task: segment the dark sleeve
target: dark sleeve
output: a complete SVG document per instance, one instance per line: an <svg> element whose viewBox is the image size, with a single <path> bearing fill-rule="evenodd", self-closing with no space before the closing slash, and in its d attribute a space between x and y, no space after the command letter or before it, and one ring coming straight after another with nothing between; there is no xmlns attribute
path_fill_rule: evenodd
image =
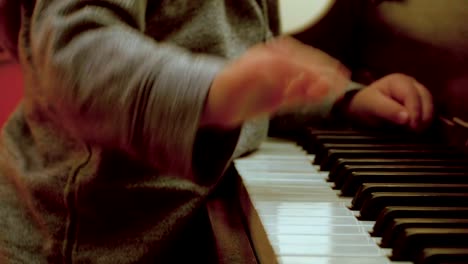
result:
<svg viewBox="0 0 468 264"><path fill-rule="evenodd" d="M106 145L123 150L156 166L159 170L180 175L188 175L192 169L192 158L194 145L205 100L213 78L225 63L222 59L203 55L195 55L179 47L157 42L143 34L145 26L146 1L118 0L52 0L48 1L38 1L31 24L31 58L37 74L40 78L39 86L32 97L43 108L54 115L54 119L75 136L95 144Z"/></svg>

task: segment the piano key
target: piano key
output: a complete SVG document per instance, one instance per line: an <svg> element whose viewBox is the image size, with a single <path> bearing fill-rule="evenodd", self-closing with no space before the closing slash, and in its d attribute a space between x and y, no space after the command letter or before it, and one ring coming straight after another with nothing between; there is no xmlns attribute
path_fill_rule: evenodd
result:
<svg viewBox="0 0 468 264"><path fill-rule="evenodd" d="M366 144L391 143L404 143L425 142L424 139L410 139L409 137L405 137L401 135L364 135L360 134L354 135L334 135L327 134L323 135L318 135L312 136L308 139L308 143L304 144L303 147L307 152L312 153L316 153L321 146L326 143L334 143L336 144L343 143Z"/></svg>
<svg viewBox="0 0 468 264"><path fill-rule="evenodd" d="M257 152L247 157L235 160L235 165L244 182L250 202L258 216L268 242L274 249L278 263L331 263L350 263L354 260L362 264L367 263L403 263L408 264L413 262L406 262L394 261L389 259L390 250L378 247L379 238L371 237L369 232L375 229L376 222L370 221L361 221L356 217L356 212L349 209L352 198L339 196L339 192L330 188L330 183L326 181L329 176L327 171L320 171L319 167L311 164L315 156L305 151L293 142L286 140L269 139ZM455 159L450 154L448 159L442 155L435 158L429 155L425 158L415 155L411 160L397 157L387 163L394 166L397 159L408 165L419 161L423 164L437 165L447 161L457 165L466 165L463 157ZM350 161L358 159L340 157L339 161L346 160ZM372 159L387 162L387 156L382 158ZM266 264L276 262L267 258ZM259 252L259 259L266 260L262 256ZM260 241L253 236L252 241Z"/></svg>
<svg viewBox="0 0 468 264"><path fill-rule="evenodd" d="M450 193L457 192L461 192L468 193L468 184L441 184L419 183L363 183L359 188L351 203L351 209L355 210L359 210L365 200L370 199L370 195L374 192L385 192L389 193L398 192L422 192L441 193L446 192Z"/></svg>
<svg viewBox="0 0 468 264"><path fill-rule="evenodd" d="M325 226L334 225L332 226L339 225L343 226L350 225L357 225L357 219L353 216L345 216L323 217L314 217L306 216L308 217L296 216L292 216L274 215L276 216L268 215L264 215L263 218L264 224L267 225L270 223L289 225L304 226L311 226L318 225Z"/></svg>
<svg viewBox="0 0 468 264"><path fill-rule="evenodd" d="M468 263L468 246L463 248L425 248L417 257L414 264L459 264Z"/></svg>
<svg viewBox="0 0 468 264"><path fill-rule="evenodd" d="M453 159L449 158L431 159L421 159L417 158L407 159L390 158L384 159L385 158L377 159L370 159L348 158L339 158L330 170L328 178L328 181L334 181L335 178L346 165L355 166L377 166L381 165L386 166L403 166L407 165L420 166L418 165L425 166L429 165L436 166L463 166L468 167L468 161L465 159Z"/></svg>
<svg viewBox="0 0 468 264"><path fill-rule="evenodd" d="M453 151L455 149L453 147L449 147L444 144L429 144L425 142L417 143L407 143L403 144L399 142L398 143L386 142L385 143L381 142L372 144L366 143L357 144L353 142L353 143L344 144L330 143L325 143L318 146L316 151L314 152L316 156L315 157L314 164L322 164L323 160L329 158L328 156L331 150L389 150L449 150Z"/></svg>
<svg viewBox="0 0 468 264"><path fill-rule="evenodd" d="M394 262L390 261L387 257L348 257L350 256L342 257L320 256L280 256L278 261L280 262L278 263L297 264L344 264L342 263L351 264L390 264L394 263L399 264L411 264L411 262Z"/></svg>
<svg viewBox="0 0 468 264"><path fill-rule="evenodd" d="M392 253L391 260L403 260L410 261L415 260L417 255L425 248L431 248L435 247L450 248L468 247L468 228L407 228L398 235Z"/></svg>
<svg viewBox="0 0 468 264"><path fill-rule="evenodd" d="M298 145L309 153L315 153L315 149L314 148L319 145L316 143L316 139L317 135L333 135L336 133L339 135L346 135L348 131L354 132L354 136L360 134L355 132L357 131L351 130L341 130L343 131L337 130L321 131L317 131L314 129L307 128L307 129L301 132L296 138L294 137L291 138L292 140L297 142Z"/></svg>
<svg viewBox="0 0 468 264"><path fill-rule="evenodd" d="M367 136L383 138L397 138L405 140L423 140L438 141L438 138L435 138L433 133L430 131L423 133L412 133L405 130L400 129L392 130L390 134L388 131L382 130L362 130L364 129L357 130L349 127L335 128L306 127L303 133L307 140L311 141L315 140L315 136L326 135L354 136Z"/></svg>
<svg viewBox="0 0 468 264"><path fill-rule="evenodd" d="M313 141L315 136L320 135L345 135L349 136L356 135L376 135L380 135L383 133L372 133L369 131L359 131L347 128L339 129L329 129L317 128L309 127L305 129L304 134L308 137L307 140Z"/></svg>
<svg viewBox="0 0 468 264"><path fill-rule="evenodd" d="M354 225L338 225L334 226L314 225L291 226L285 225L276 225L270 222L271 223L264 224L264 228L268 235L270 240L274 240L276 235L328 235L326 236L335 235L346 235L363 236L367 237L368 235L367 230L373 226L371 225L366 226ZM263 216L260 217L263 218Z"/></svg>
<svg viewBox="0 0 468 264"><path fill-rule="evenodd" d="M325 256L329 256L334 257L338 256L361 257L375 257L382 256L383 252L379 248L372 244L366 245L332 245L334 246L326 245L294 245L280 244L276 246L276 248L273 244L273 248L277 254L285 256L294 255L302 255Z"/></svg>
<svg viewBox="0 0 468 264"><path fill-rule="evenodd" d="M468 166L461 166L439 165L397 165L399 166L391 165L361 165L357 166L353 165L346 165L336 176L334 182L335 186L337 189L341 188L348 178L352 172L378 171L393 172L456 172L464 172L468 174Z"/></svg>
<svg viewBox="0 0 468 264"><path fill-rule="evenodd" d="M442 182L456 184L454 183L468 184L468 174L463 172L388 172L382 171L368 172L352 172L343 185L341 191L344 196L351 196L355 194L362 183L399 183L397 182L406 183L438 183Z"/></svg>
<svg viewBox="0 0 468 264"><path fill-rule="evenodd" d="M375 149L371 150L367 149L362 150L342 149L330 149L328 152L326 157L321 161L320 166L321 170L330 170L332 166L336 163L339 158L365 158L363 159L372 158L421 158L425 159L442 158L449 158L460 159L464 157L464 154L460 152L451 150L423 150L425 149L417 150L381 150Z"/></svg>
<svg viewBox="0 0 468 264"><path fill-rule="evenodd" d="M430 218L432 219L424 218L397 218L392 221L390 226L384 231L380 244L381 247L393 247L398 236L402 232L407 228L415 227L422 228L468 228L468 219L464 219L442 218L438 219Z"/></svg>
<svg viewBox="0 0 468 264"><path fill-rule="evenodd" d="M363 236L341 235L311 235L301 234L299 235L278 235L272 238L270 242L275 245L279 244L294 245L308 245L312 246L319 245L354 245L374 245L374 240L369 237Z"/></svg>
<svg viewBox="0 0 468 264"><path fill-rule="evenodd" d="M397 193L375 192L370 195L370 199L365 200L360 210L360 218L366 220L375 220L384 208L390 206L443 206L447 207L464 206L468 206L468 193L416 193L418 192L410 193Z"/></svg>
<svg viewBox="0 0 468 264"><path fill-rule="evenodd" d="M305 209L303 208L291 207L286 204L282 202L278 202L278 204L269 204L271 205L262 204L262 207L258 209L259 213L266 216L269 215L297 216L300 215L306 217L318 217L316 216L325 217L350 216L355 215L351 211L343 207L344 206L336 207L325 206L319 207L312 207Z"/></svg>
<svg viewBox="0 0 468 264"><path fill-rule="evenodd" d="M384 232L391 224L394 219L399 218L426 218L430 219L449 218L468 219L468 207L439 207L435 206L427 207L394 206L389 206L384 209L380 214L377 219L373 228L372 235L375 236L382 236Z"/></svg>

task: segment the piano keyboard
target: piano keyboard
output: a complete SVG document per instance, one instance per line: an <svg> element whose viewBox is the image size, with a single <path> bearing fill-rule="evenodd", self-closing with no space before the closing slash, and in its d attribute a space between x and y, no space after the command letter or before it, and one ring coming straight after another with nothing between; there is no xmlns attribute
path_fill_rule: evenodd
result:
<svg viewBox="0 0 468 264"><path fill-rule="evenodd" d="M347 148L339 139L336 147L320 145L312 146L307 142L300 146L292 141L270 137L255 153L235 160L235 167L243 181L244 190L240 192L243 210L246 216L253 245L260 263L278 263L291 264L302 263L325 264L345 263L374 264L403 264L468 263L468 177L466 160L455 151L435 144L428 146L409 144L404 151L391 147L401 143L390 144L382 149L374 142L374 147L362 142L352 133L353 141L364 145ZM454 248L445 248L443 244L437 243L416 256L410 247L413 242L434 240L438 237L454 244ZM347 197L342 196L342 190L334 189L335 183L326 180L330 178L339 177L339 187L348 186ZM375 220L383 215L382 211L388 211L388 215L405 215L388 224L388 218ZM383 180L372 179L367 183L361 183L377 172L384 175ZM385 223L396 227L392 229L376 230L377 236L370 234ZM390 178L403 173L407 178L403 177L403 184ZM331 166L344 161L350 162L345 169ZM385 196L389 191L394 190L396 202ZM416 213L404 214L409 206L416 206ZM341 174L347 173L358 179L354 183ZM445 174L450 183L436 183ZM443 217L430 218L432 209L434 215L442 210ZM425 239L425 232L435 233L436 238ZM354 198L356 192L362 193L363 200ZM368 163L363 161L366 156L362 152L371 155ZM368 211L351 210L365 207ZM349 153L358 152L358 159ZM445 171L441 163L449 164ZM318 159L320 164L313 165ZM388 184L385 179L391 179ZM422 173L429 175L425 178ZM446 257L442 262L441 257Z"/></svg>

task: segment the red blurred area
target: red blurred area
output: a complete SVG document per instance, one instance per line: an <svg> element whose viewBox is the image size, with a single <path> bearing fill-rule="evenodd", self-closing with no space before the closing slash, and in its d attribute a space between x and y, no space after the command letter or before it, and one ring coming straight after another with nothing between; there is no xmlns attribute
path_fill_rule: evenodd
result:
<svg viewBox="0 0 468 264"><path fill-rule="evenodd" d="M0 127L2 126L8 117L19 102L23 94L23 87L22 76L20 68L18 64L7 61L0 61Z"/></svg>

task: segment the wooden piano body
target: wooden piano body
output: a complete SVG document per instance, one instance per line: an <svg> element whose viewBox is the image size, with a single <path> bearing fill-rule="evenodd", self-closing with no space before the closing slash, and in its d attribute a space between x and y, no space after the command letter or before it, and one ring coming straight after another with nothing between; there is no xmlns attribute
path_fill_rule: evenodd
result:
<svg viewBox="0 0 468 264"><path fill-rule="evenodd" d="M467 263L468 247L467 218L465 210L451 215L447 213L447 219L461 219L458 239L466 242L445 259L439 257L444 256L443 245L413 254L410 259L393 260L388 257L392 254L392 249L383 249L378 246L380 238L371 237L369 233L374 226L375 221L360 221L357 217L360 213L347 208L353 198L340 197L340 191L331 189L332 183L327 182L328 171L322 171L312 164L315 154L306 152L293 141L269 139L257 153L237 160L233 169L229 172L221 189L207 205L220 263L358 263L362 264L401 263ZM368 83L388 73L399 72L411 75L428 87L433 94L437 112L434 128L429 134L434 140L454 147L455 151L467 152L468 146L468 31L468 2L464 0L441 1L437 0L395 0L391 1L339 0L332 5L327 14L310 27L292 33L299 39L323 50L340 59L353 70L355 80ZM465 187L468 172L461 170L467 176L446 192L468 196ZM460 167L468 166L466 154L462 154ZM464 199L459 207L468 208ZM362 230L360 234L350 235L357 229ZM429 226L441 220L429 220ZM400 246L395 254L398 258L398 251L407 248ZM464 257L457 260L455 252ZM440 229L443 235L450 229ZM375 167L375 171L381 171L385 169ZM405 167L394 163L394 167ZM410 228L407 234L416 230ZM397 240L403 243L410 240Z"/></svg>

